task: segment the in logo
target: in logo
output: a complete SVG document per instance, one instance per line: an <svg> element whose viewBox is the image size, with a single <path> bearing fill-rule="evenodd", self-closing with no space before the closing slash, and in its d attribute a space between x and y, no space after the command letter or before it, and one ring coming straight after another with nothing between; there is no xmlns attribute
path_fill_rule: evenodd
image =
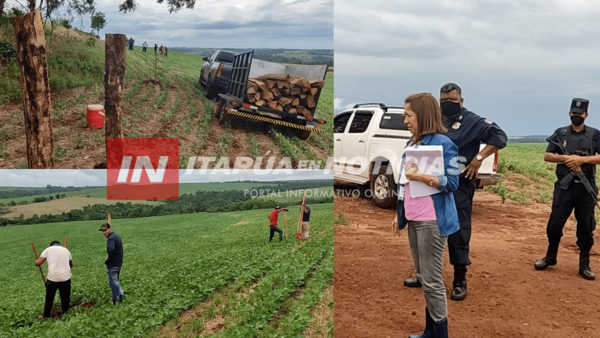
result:
<svg viewBox="0 0 600 338"><path fill-rule="evenodd" d="M112 200L179 200L179 140L171 138L108 138L107 143L107 199Z"/></svg>

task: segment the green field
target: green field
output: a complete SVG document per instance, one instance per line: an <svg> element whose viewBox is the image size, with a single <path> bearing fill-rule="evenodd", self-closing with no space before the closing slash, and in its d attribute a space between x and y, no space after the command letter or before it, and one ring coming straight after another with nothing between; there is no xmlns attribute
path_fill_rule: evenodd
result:
<svg viewBox="0 0 600 338"><path fill-rule="evenodd" d="M25 225L0 228L0 263L4 271L0 276L2 313L0 317L0 336L27 337L91 337L110 336L131 337L149 334L170 336L168 332L185 335L204 334L208 323L218 315L223 324L214 334L221 337L289 337L301 335L310 319L310 309L319 299L321 290L333 281L333 204L321 204L312 208L311 240L305 242L294 239L295 227L291 221L290 241L268 243L268 210L210 214L206 213L113 220L114 229L123 239L125 255L121 283L127 297L125 302L114 307L106 302L110 295L104 264L106 239L98 232L99 221ZM35 242L39 254L54 238L62 242L65 235L74 261L71 305L76 307L59 319L36 320L43 308L44 290L35 264L30 242ZM225 297L201 316L192 320L180 319L178 315L195 304L200 308L225 291ZM168 322L182 321L182 325L172 327L168 325L159 331L154 331ZM297 218L299 207L292 207L289 213L292 219ZM293 297L302 285L306 286L302 297ZM85 303L94 305L89 308L78 306ZM55 306L59 306L57 296Z"/></svg>
<svg viewBox="0 0 600 338"><path fill-rule="evenodd" d="M550 203L552 198L552 193L556 179L555 170L556 164L548 163L544 161L544 154L547 147L547 143L509 143L505 148L499 151L499 158L497 166L497 170L502 178L501 182L495 186L486 187L486 190L495 192L505 199L509 199L524 204L533 202L544 203ZM596 183L600 186L600 175L596 175Z"/></svg>

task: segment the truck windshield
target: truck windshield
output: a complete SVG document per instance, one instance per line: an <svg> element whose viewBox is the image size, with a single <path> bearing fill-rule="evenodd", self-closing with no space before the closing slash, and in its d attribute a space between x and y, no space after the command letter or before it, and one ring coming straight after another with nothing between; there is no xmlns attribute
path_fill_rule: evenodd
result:
<svg viewBox="0 0 600 338"><path fill-rule="evenodd" d="M222 62L232 63L233 61L234 54L233 53L225 52L221 52L218 57L217 60L217 61Z"/></svg>
<svg viewBox="0 0 600 338"><path fill-rule="evenodd" d="M402 114L394 114L386 113L381 120L380 127L382 129L406 130L408 130L407 126L404 124L404 120L405 116Z"/></svg>

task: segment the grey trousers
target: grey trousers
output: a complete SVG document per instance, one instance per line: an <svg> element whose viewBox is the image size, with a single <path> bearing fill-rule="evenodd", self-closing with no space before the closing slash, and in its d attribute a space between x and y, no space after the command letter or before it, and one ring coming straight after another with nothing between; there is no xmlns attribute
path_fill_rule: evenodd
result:
<svg viewBox="0 0 600 338"><path fill-rule="evenodd" d="M434 321L439 322L447 318L447 307L446 292L443 281L443 257L447 241L447 236L442 236L436 221L408 221L408 233L409 243L417 276L417 278L421 281L427 306Z"/></svg>

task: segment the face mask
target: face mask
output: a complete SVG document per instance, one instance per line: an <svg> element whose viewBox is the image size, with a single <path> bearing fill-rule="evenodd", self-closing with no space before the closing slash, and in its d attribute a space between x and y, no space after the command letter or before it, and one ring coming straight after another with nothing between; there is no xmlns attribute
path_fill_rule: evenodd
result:
<svg viewBox="0 0 600 338"><path fill-rule="evenodd" d="M448 101L441 103L441 106L442 114L448 117L451 117L456 115L460 113L462 109L459 103L451 102L452 101Z"/></svg>
<svg viewBox="0 0 600 338"><path fill-rule="evenodd" d="M584 118L583 117L575 115L570 117L571 121L575 126L579 126L584 122Z"/></svg>

